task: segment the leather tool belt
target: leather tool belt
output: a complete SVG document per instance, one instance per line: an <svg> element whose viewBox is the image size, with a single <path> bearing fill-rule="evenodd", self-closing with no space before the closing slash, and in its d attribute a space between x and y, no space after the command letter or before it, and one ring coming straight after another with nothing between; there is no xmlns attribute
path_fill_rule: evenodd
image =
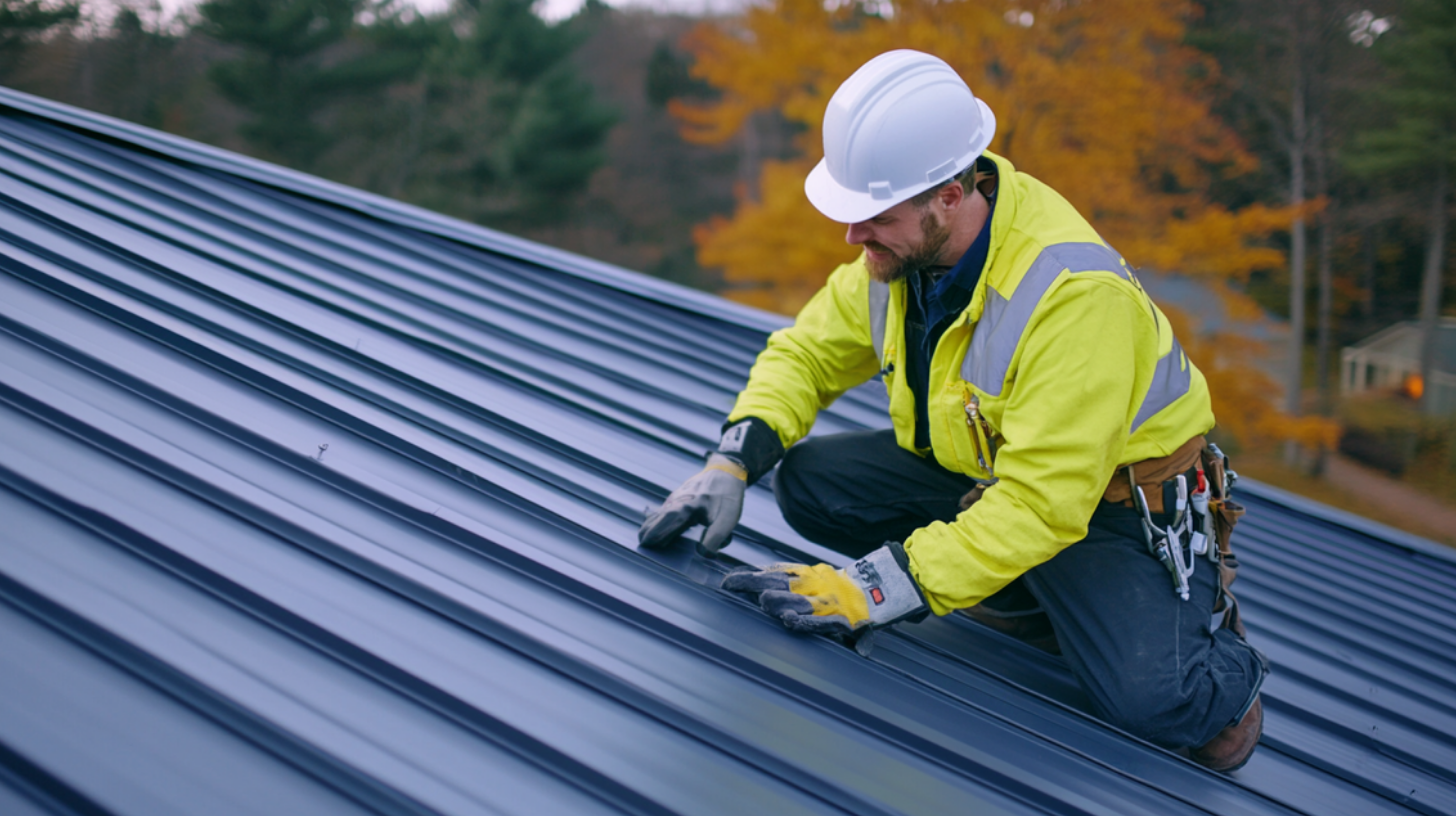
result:
<svg viewBox="0 0 1456 816"><path fill-rule="evenodd" d="M1153 513L1164 513L1164 495L1163 484L1180 474L1193 470L1200 460L1206 445L1206 437L1198 436L1186 442L1171 454L1164 457L1142 461L1131 465L1136 476L1136 481L1145 493L1149 511ZM1125 475L1127 466L1118 468L1103 495L1103 500L1131 507L1136 506L1131 495L1131 486Z"/></svg>

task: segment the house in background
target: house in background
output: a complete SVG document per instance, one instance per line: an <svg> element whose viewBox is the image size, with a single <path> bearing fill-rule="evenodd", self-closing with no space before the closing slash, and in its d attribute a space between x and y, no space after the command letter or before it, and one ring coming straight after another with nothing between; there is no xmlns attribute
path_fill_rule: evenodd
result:
<svg viewBox="0 0 1456 816"><path fill-rule="evenodd" d="M1342 375L1342 394L1349 395L1367 391L1405 388L1415 397L1426 384L1419 382L1420 368L1421 333L1418 321L1405 321L1391 326L1341 351ZM1435 367L1429 387L1435 388L1436 412L1442 414L1456 413L1456 317L1443 317L1439 326Z"/></svg>

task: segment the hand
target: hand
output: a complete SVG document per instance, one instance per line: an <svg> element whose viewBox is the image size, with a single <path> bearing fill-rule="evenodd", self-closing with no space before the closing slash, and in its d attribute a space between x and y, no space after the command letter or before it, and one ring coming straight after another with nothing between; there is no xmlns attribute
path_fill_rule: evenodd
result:
<svg viewBox="0 0 1456 816"><path fill-rule="evenodd" d="M900 544L891 542L841 570L828 565L776 564L763 569L741 568L729 573L722 584L724 589L753 595L765 612L779 619L789 630L846 636L868 627L884 627L908 619L918 621L928 614L929 608L908 568L908 561Z"/></svg>
<svg viewBox="0 0 1456 816"><path fill-rule="evenodd" d="M736 461L715 452L709 456L704 469L673 491L659 509L647 517L639 530L639 541L642 546L654 549L669 545L685 530L697 524L707 525L698 545L700 554L712 557L731 540L732 532L740 518L747 485L747 472Z"/></svg>

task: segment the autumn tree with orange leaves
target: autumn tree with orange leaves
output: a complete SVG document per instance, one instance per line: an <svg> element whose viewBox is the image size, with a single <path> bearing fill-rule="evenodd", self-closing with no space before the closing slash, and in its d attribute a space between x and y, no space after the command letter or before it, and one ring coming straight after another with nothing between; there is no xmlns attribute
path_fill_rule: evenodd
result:
<svg viewBox="0 0 1456 816"><path fill-rule="evenodd" d="M803 179L822 155L821 120L829 98L840 83L869 58L890 49L909 48L935 54L950 63L995 113L999 124L990 149L1060 191L1141 274L1168 270L1203 279L1223 295L1234 315L1257 312L1230 284L1243 283L1252 271L1282 265L1284 255L1263 240L1271 231L1287 229L1294 213L1255 205L1233 212L1212 202L1207 190L1220 175L1248 172L1255 161L1208 108L1217 66L1205 55L1181 43L1195 5L1187 0L1049 0L1015 3L998 0L878 0L834 6L819 0L775 0L749 9L740 19L698 27L684 43L695 57L694 74L722 92L712 103L673 103L688 141L719 144L733 137L755 113L774 111L801 128L798 159L764 163L756 197L741 196L735 215L701 225L695 233L701 265L723 269L729 298L792 315L819 289L831 270L860 252L844 242L844 228L818 214L803 195ZM1247 340L1198 333L1188 317L1169 309L1188 352L1208 378L1222 428L1241 440L1296 439L1308 445L1333 445L1335 428L1324 420L1287 418L1273 407L1278 386L1248 361L1258 350Z"/></svg>

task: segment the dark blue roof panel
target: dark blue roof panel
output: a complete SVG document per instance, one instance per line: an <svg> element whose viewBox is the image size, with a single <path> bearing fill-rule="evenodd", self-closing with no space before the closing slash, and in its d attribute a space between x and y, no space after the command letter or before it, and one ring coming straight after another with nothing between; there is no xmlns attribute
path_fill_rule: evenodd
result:
<svg viewBox="0 0 1456 816"><path fill-rule="evenodd" d="M1240 593L1251 635L1273 660L1264 744L1247 768L1220 777L1096 721L1063 662L953 615L879 635L868 658L829 641L791 635L716 583L733 563L833 557L788 530L766 488L751 489L740 534L720 560L636 550L634 533L644 511L697 468L767 332L783 320L634 274L112 120L0 89L0 655L0 813L510 813L1456 814L1456 563L1444 550L1255 485L1245 491ZM885 425L883 392L873 385L850 392L823 416L816 433Z"/></svg>

